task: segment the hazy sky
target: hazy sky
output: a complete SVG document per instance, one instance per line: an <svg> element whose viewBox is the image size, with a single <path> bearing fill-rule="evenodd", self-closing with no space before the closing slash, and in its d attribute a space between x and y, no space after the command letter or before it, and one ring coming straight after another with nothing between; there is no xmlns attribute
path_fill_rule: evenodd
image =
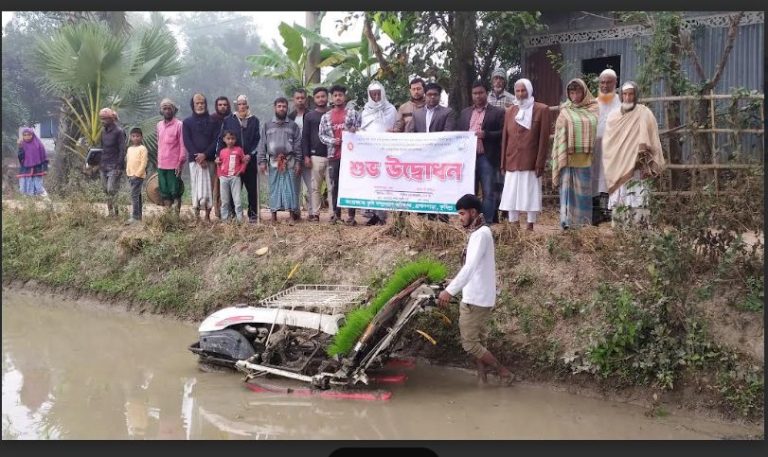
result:
<svg viewBox="0 0 768 457"><path fill-rule="evenodd" d="M275 40L282 48L282 38L279 33L278 26L282 20L290 25L294 23L305 26L305 11L285 11L281 12L271 11L240 11L239 13L249 17L263 43L270 45ZM328 11L322 22L321 31L322 35L336 42L343 42L360 41L363 23L359 21L339 36L335 21L346 17L348 13L344 11ZM173 24L173 19L178 16L179 12L162 12L164 16L171 20L170 29L180 38L178 27ZM3 29L13 16L14 11L2 11L2 23ZM392 42L384 35L378 42L384 48ZM441 100L442 105L447 103L447 93L443 92ZM327 74L330 68L320 70L323 75ZM437 39L444 38L444 34L438 32ZM150 13L145 13L148 19Z"/></svg>
<svg viewBox="0 0 768 457"><path fill-rule="evenodd" d="M305 26L305 11L267 11L263 12L249 11L242 11L241 14L249 16L256 29L257 33L265 44L271 44L273 40L277 40L278 44L282 45L282 40L277 27L283 21L289 24L296 23ZM337 33L335 21L346 16L347 12L337 11L331 11L326 14L323 20L321 31L322 35L336 41L344 42L360 40L362 31L362 21L356 24L341 35ZM13 15L14 11L2 11L2 24L4 28ZM172 20L177 16L178 12L161 12L168 18ZM388 44L386 40L381 40L382 45ZM177 31L175 27L171 25L172 30Z"/></svg>

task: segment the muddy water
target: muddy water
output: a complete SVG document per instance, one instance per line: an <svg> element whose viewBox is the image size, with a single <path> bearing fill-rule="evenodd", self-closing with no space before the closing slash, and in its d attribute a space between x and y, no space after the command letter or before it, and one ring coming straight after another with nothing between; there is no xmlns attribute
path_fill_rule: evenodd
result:
<svg viewBox="0 0 768 457"><path fill-rule="evenodd" d="M478 389L474 377L463 371L425 366L405 371L409 378L404 385L388 387L394 393L390 401L365 401L292 397L248 391L242 384L240 374L229 372L201 372L186 347L196 339L196 327L167 319L139 316L111 308L13 291L2 292L2 439L108 439L131 438L174 439L441 439L691 439L742 438L760 434L760 428L714 422L698 418L673 415L659 418L646 417L644 408L557 392L545 386L519 385L509 388L494 387Z"/></svg>

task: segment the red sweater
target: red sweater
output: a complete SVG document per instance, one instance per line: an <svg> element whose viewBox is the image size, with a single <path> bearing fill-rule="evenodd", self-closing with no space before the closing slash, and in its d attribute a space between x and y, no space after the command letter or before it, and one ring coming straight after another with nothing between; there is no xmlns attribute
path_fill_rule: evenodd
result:
<svg viewBox="0 0 768 457"><path fill-rule="evenodd" d="M237 146L230 148L223 148L219 153L219 158L221 162L217 168L217 176L222 177L226 177L239 176L245 170L246 166L243 160L244 158L244 153L241 147Z"/></svg>

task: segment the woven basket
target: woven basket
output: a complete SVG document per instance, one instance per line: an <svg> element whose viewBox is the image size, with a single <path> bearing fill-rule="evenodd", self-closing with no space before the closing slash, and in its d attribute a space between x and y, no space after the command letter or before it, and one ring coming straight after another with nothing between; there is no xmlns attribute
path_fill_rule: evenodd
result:
<svg viewBox="0 0 768 457"><path fill-rule="evenodd" d="M155 172L147 178L145 182L145 186L147 197L152 203L162 206L162 199L160 194L159 185L158 174ZM180 191L182 195L184 191L184 185L183 181L179 179Z"/></svg>

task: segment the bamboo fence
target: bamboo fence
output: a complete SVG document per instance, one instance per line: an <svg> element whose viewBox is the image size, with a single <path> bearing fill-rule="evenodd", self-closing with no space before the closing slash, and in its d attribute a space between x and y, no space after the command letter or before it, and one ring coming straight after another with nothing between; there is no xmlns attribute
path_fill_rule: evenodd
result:
<svg viewBox="0 0 768 457"><path fill-rule="evenodd" d="M693 195L700 192L706 181L701 181L702 173L711 173L712 179L708 181L713 185L715 193L720 193L720 171L748 170L763 167L764 151L754 160L749 163L721 162L719 158L722 151L729 146L741 146L741 134L764 135L765 117L764 94L717 94L711 93L707 95L696 95L653 97L638 100L656 112L663 113L663 127L659 133L667 162L663 185L664 191L653 192L654 195ZM707 163L701 156L700 151L692 151L688 163L672 163L670 159L669 140L673 137L688 137L693 138L698 135L710 135L712 153ZM730 100L732 104L744 100L756 100L760 104L757 108L760 118L760 128L738 128L734 119L723 119L728 113L716 113L716 102ZM696 126L692 120L693 112L703 99L709 101L709 128ZM667 117L667 104L680 101L680 112L677 119L683 118L683 114L687 114L688 122L680 126L670 127ZM686 190L671 190L672 175L675 170L690 172L690 188ZM554 191L550 178L544 175L544 198L549 200L560 198ZM718 134L731 134L731 140L728 145L718 140ZM550 111L559 112L560 106L549 106ZM729 122L733 125L729 127L723 127L721 122ZM551 144L554 135L549 135Z"/></svg>

